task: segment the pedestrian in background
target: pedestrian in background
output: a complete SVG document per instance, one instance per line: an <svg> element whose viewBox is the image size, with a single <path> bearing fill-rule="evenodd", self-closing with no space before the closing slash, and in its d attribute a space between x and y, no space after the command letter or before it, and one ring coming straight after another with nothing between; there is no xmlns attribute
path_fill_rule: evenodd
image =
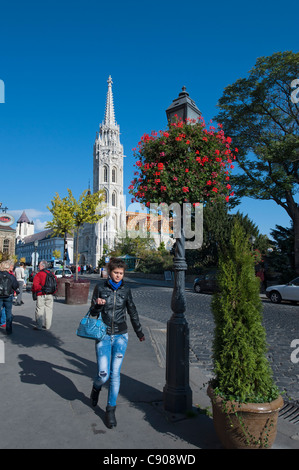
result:
<svg viewBox="0 0 299 470"><path fill-rule="evenodd" d="M43 327L48 330L51 326L52 322L53 310L53 296L56 291L53 289L53 293L47 294L43 291L45 286L47 274L51 271L47 270L48 262L42 259L39 264L39 272L34 276L33 281L32 290L33 298L36 299L35 319L37 324L34 328L36 330L42 330ZM52 273L51 273L54 277L57 282L56 276ZM57 283L56 285L56 289L57 291Z"/></svg>
<svg viewBox="0 0 299 470"><path fill-rule="evenodd" d="M97 375L94 380L90 398L93 407L97 405L99 394L103 384L110 379L107 404L105 418L105 423L109 429L117 425L115 415L116 403L120 386L120 371L127 346L128 340L128 336L126 320L126 310L130 318L133 328L140 341L144 341L145 339L139 319L138 313L132 297L131 289L125 285L123 279L126 265L124 261L113 257L108 264L108 272L110 277L103 284L99 283L95 286L92 298L90 312L91 316L97 316L101 311L102 318L107 327L107 333L103 339L95 342L97 363Z"/></svg>
<svg viewBox="0 0 299 470"><path fill-rule="evenodd" d="M18 293L19 285L15 277L11 272L13 269L14 264L12 260L7 260L0 263L0 283L1 287L0 306L1 314L4 307L5 315L6 333L8 335L12 334L12 323L13 319L12 312L13 299L14 291Z"/></svg>
<svg viewBox="0 0 299 470"><path fill-rule="evenodd" d="M25 304L24 303L22 299L23 289L25 285L25 276L24 263L22 262L21 261L20 265L15 268L15 276L17 281L19 285L19 292L17 296L16 303L16 305L20 306L21 304Z"/></svg>

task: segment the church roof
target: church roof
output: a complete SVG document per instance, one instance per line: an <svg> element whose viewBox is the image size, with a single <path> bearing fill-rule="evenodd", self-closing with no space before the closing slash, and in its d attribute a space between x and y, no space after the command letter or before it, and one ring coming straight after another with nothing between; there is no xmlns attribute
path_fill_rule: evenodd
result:
<svg viewBox="0 0 299 470"><path fill-rule="evenodd" d="M17 222L18 223L31 223L26 214L24 210L22 214L20 217Z"/></svg>

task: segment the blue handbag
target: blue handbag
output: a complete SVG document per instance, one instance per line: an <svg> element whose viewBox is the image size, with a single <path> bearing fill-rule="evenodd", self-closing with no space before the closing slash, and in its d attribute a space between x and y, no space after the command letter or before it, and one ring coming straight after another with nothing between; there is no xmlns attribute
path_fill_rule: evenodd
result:
<svg viewBox="0 0 299 470"><path fill-rule="evenodd" d="M107 328L103 321L100 313L98 317L90 317L90 310L88 312L83 318L80 322L79 326L76 332L77 336L84 338L96 340L101 341L106 334Z"/></svg>

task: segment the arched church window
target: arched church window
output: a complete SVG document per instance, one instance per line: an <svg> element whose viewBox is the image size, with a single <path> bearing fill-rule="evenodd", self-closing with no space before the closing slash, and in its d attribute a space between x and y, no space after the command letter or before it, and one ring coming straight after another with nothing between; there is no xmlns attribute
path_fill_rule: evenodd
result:
<svg viewBox="0 0 299 470"><path fill-rule="evenodd" d="M115 190L112 194L112 206L114 206L115 208L116 204L116 193Z"/></svg>
<svg viewBox="0 0 299 470"><path fill-rule="evenodd" d="M104 190L104 202L107 203L108 203L108 192L105 188Z"/></svg>
<svg viewBox="0 0 299 470"><path fill-rule="evenodd" d="M104 182L108 182L108 167L106 166L104 166L103 171L103 178Z"/></svg>
<svg viewBox="0 0 299 470"><path fill-rule="evenodd" d="M112 182L115 183L116 183L116 168L113 168L112 171Z"/></svg>

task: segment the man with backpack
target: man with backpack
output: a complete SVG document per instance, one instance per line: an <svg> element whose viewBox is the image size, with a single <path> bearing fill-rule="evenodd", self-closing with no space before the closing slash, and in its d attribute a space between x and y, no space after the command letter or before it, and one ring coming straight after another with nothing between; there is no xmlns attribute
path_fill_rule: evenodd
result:
<svg viewBox="0 0 299 470"><path fill-rule="evenodd" d="M12 318L13 320L12 311L13 297L14 291L19 292L19 284L16 279L14 275L10 272L13 267L13 262L8 260L9 261L3 261L0 265L0 313L4 307L6 318L6 332L9 336L12 332Z"/></svg>
<svg viewBox="0 0 299 470"><path fill-rule="evenodd" d="M46 260L42 260L39 264L39 271L34 277L33 281L32 290L33 298L36 299L36 303L35 316L37 325L33 328L36 330L42 330L43 326L46 329L50 329L52 321L53 311L53 296L57 290L57 278L52 272L47 269L48 264Z"/></svg>

